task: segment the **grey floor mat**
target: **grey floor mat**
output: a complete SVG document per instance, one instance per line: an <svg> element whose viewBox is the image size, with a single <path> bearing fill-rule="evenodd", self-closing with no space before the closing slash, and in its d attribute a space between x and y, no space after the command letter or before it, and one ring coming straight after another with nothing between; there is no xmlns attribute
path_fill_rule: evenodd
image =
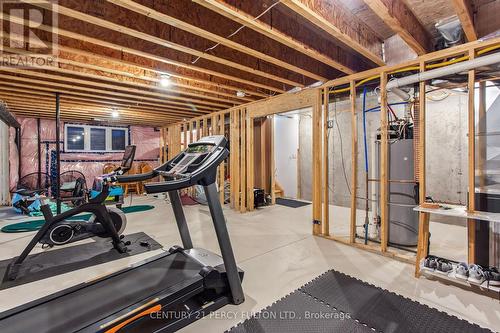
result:
<svg viewBox="0 0 500 333"><path fill-rule="evenodd" d="M249 319L233 328L229 332L247 333L284 332L361 332L367 328L371 331L388 333L397 332L405 333L412 332L491 332L476 325L463 320L383 289L374 286L334 270L330 270L303 286L293 293L277 302L263 311L279 314L282 310L296 312L296 320L283 320L279 318L264 319L261 314ZM312 313L324 311L325 308L338 313L344 313L349 318L341 320L337 318L316 321L312 323L298 319L305 310ZM304 330L304 327L315 327L311 330ZM305 297L297 297L298 293Z"/></svg>
<svg viewBox="0 0 500 333"><path fill-rule="evenodd" d="M123 258L127 256L131 256L161 248L162 246L146 234L142 232L126 235L124 241L129 241L132 243L128 246L129 252L124 254L120 253L112 247L110 239L95 237L92 242L79 244L77 241L74 245L61 248L54 248L51 250L29 255L22 265L17 278L13 281L8 280L5 276L7 265L13 260L9 259L0 261L0 276L3 280L0 284L0 290L5 289L73 271ZM146 242L150 246L142 246L140 242Z"/></svg>

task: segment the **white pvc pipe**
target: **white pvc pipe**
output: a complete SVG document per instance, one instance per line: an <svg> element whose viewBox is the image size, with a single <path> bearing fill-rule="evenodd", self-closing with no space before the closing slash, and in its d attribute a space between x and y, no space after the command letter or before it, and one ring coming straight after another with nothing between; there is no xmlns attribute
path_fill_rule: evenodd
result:
<svg viewBox="0 0 500 333"><path fill-rule="evenodd" d="M387 90L411 85L415 83L445 76L459 73L480 67L492 65L500 62L500 52L493 54L479 57L472 60L466 61L427 71L408 76L403 78L391 80L386 86Z"/></svg>

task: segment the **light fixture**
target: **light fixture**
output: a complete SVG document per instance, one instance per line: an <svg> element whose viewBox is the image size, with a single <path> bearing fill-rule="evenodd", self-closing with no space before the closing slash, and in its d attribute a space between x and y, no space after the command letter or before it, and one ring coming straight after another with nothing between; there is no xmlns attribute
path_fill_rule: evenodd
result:
<svg viewBox="0 0 500 333"><path fill-rule="evenodd" d="M160 80L159 82L162 87L168 87L171 83L171 76L168 74L163 74L160 76Z"/></svg>
<svg viewBox="0 0 500 333"><path fill-rule="evenodd" d="M115 110L111 112L113 113L111 114L113 118L118 118L119 116L119 112Z"/></svg>
<svg viewBox="0 0 500 333"><path fill-rule="evenodd" d="M244 94L246 93L240 90L239 89L236 93L236 96L239 97L245 97L246 94Z"/></svg>

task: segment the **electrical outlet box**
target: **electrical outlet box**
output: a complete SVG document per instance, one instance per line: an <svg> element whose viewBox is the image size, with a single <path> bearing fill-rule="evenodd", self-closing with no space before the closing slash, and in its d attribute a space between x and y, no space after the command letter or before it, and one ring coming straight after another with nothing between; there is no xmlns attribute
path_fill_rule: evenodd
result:
<svg viewBox="0 0 500 333"><path fill-rule="evenodd" d="M327 125L328 128L333 128L334 126L334 120L328 120Z"/></svg>

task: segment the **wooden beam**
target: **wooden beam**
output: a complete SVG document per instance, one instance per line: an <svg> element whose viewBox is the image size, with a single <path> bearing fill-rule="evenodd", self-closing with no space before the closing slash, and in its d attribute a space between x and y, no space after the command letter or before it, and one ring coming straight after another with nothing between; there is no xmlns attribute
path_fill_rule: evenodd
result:
<svg viewBox="0 0 500 333"><path fill-rule="evenodd" d="M331 35L347 46L379 66L384 65L381 55L382 51L381 42L372 30L342 5L340 1L334 0L325 1L317 0L283 0L280 2L292 10Z"/></svg>
<svg viewBox="0 0 500 333"><path fill-rule="evenodd" d="M322 234L326 236L330 236L330 229L329 218L330 220L329 199L330 184L329 181L329 139L328 133L329 109L329 89L322 89L323 103L322 113L323 121L323 129L322 133L323 141L322 148L323 146L323 158L322 156L323 164L322 166L323 170L323 207L322 230Z"/></svg>
<svg viewBox="0 0 500 333"><path fill-rule="evenodd" d="M357 175L358 167L358 143L357 122L356 99L356 90L355 81L351 81L350 86L350 98L351 120L351 180L351 201L350 224L350 232L349 239L350 243L354 243L356 236L357 208L357 185L358 179Z"/></svg>
<svg viewBox="0 0 500 333"><path fill-rule="evenodd" d="M185 46L172 42L160 37L153 35L107 20L65 6L59 1L57 10L59 15L63 15L86 23L91 24L120 33L121 34L136 38L168 48L185 53L234 68L256 75L272 80L296 87L304 87L302 83L290 80L285 77L273 74L233 61ZM43 8L48 9L44 4L33 4Z"/></svg>
<svg viewBox="0 0 500 333"><path fill-rule="evenodd" d="M270 25L254 18L254 17L237 8L230 5L220 0L192 0L195 2L211 10L245 26L261 34L308 56L347 74L352 74L355 70L339 61L334 59L330 56L323 53L313 48L313 46L307 45L296 39L274 28Z"/></svg>
<svg viewBox="0 0 500 333"><path fill-rule="evenodd" d="M277 58L270 56L265 53L256 50L216 34L203 29L197 26L193 25L154 9L143 5L131 0L106 0L109 2L122 7L126 9L134 11L138 13L154 19L160 22L174 26L182 30L189 32L218 44L223 45L246 54L263 60L281 67L320 81L326 81L326 78L316 74L306 69L299 67Z"/></svg>
<svg viewBox="0 0 500 333"><path fill-rule="evenodd" d="M321 124L322 102L321 89L314 89L314 99L312 113L312 157L311 164L313 171L312 177L313 207L312 217L313 221L312 231L314 236L321 234L322 227L321 223L322 217L322 187L321 183L322 177L321 169L322 171L321 138L321 134L322 128Z"/></svg>
<svg viewBox="0 0 500 333"><path fill-rule="evenodd" d="M242 108L240 114L240 137L241 141L240 146L240 153L241 157L239 162L240 164L240 212L242 213L246 212L247 208L246 193L246 186L248 177L247 172L247 151L246 144L247 112L246 108Z"/></svg>
<svg viewBox="0 0 500 333"><path fill-rule="evenodd" d="M476 126L475 103L475 94L476 70L469 70L468 73L468 190L467 211L471 212L475 212L475 188L476 152L476 146L475 142L476 138ZM476 227L476 220L472 219L467 219L468 235L468 263L471 264L475 263L476 259L475 253L476 241L475 233ZM476 55L474 50L469 50L469 59L474 59Z"/></svg>
<svg viewBox="0 0 500 333"><path fill-rule="evenodd" d="M471 0L452 0L453 5L456 13L460 21L468 41L474 41L478 39L478 38L474 23L473 10L473 5Z"/></svg>
<svg viewBox="0 0 500 333"><path fill-rule="evenodd" d="M72 86L66 85L48 84L55 88L42 87L43 81L38 80L0 74L0 78L5 79L0 83L0 87L13 91L19 91L36 93L45 92L53 93L58 92L64 93L67 96L84 100L89 100L98 101L103 104L120 105L127 107L132 106L140 106L146 109L161 111L175 112L181 110L180 114L187 115L193 115L191 108L174 105L162 104L160 99L157 103L144 100L139 96L123 94L111 91L96 90L88 88L89 93L71 90ZM214 108L199 108L200 111L206 112L218 110ZM10 79L14 80L18 80L25 83L18 83L10 81ZM115 96L124 96L124 98L113 97ZM30 82L30 85L25 84Z"/></svg>
<svg viewBox="0 0 500 333"><path fill-rule="evenodd" d="M381 252L387 252L388 243L389 215L388 205L389 181L389 166L388 164L389 160L388 151L389 147L388 142L388 122L387 91L386 87L387 83L387 72L382 72L380 80L380 96L381 100L380 105L381 111L381 130L380 163L380 207L381 229Z"/></svg>
<svg viewBox="0 0 500 333"><path fill-rule="evenodd" d="M242 78L234 75L229 75L219 70L219 71L175 60L167 57L129 47L107 41L71 31L59 26L57 30L58 35L64 38L60 38L60 43L65 42L65 38L74 39L82 43L88 43L113 50L118 51L121 57L120 60L131 55L150 60L162 64L173 66L169 73L174 74L180 69L190 70L194 72L208 75L217 78L221 78L241 83L246 85L277 92L286 92L284 90L268 84L265 84ZM5 14L2 19L18 24L34 27L39 30L52 33L53 27L45 25L40 25L33 21L23 19Z"/></svg>
<svg viewBox="0 0 500 333"><path fill-rule="evenodd" d="M419 55L423 55L431 50L431 38L428 33L408 7L402 0L364 0L367 5L396 33Z"/></svg>

